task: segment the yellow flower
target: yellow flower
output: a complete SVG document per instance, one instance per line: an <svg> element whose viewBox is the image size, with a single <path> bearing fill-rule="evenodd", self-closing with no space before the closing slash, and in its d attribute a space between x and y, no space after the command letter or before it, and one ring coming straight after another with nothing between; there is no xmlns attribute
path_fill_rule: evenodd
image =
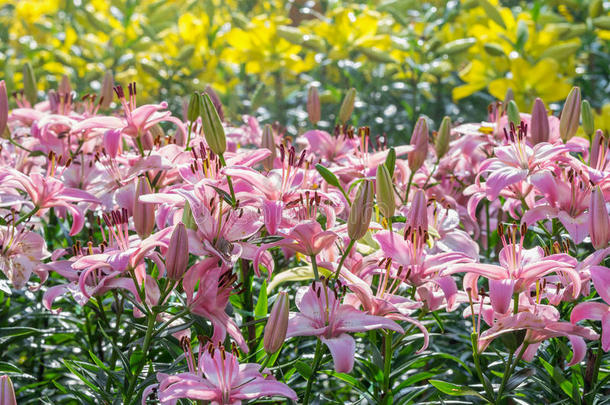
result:
<svg viewBox="0 0 610 405"><path fill-rule="evenodd" d="M509 87L514 93L515 101L520 108L525 111L529 111L536 97L540 97L546 102L553 102L565 99L572 86L559 74L559 65L554 59L546 58L532 66L528 62L521 58L511 59L510 73L507 77L494 80L489 84L489 90L492 95L499 99L503 99Z"/></svg>

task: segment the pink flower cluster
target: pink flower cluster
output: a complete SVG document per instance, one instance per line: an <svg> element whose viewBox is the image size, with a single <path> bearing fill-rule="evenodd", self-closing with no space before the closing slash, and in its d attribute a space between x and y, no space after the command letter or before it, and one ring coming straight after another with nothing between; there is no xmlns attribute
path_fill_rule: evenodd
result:
<svg viewBox="0 0 610 405"><path fill-rule="evenodd" d="M481 352L498 336L524 330L519 342L524 360L532 359L542 341L565 335L575 351L570 364L583 360L587 340L599 338L593 330L575 323L585 318L603 321L603 350L610 348L610 270L600 265L609 252L610 226L607 207L610 196L607 137L598 130L591 142L583 138L565 139L555 116L521 114L518 124L495 111L486 123L461 125L431 138L424 118L415 128L411 144L390 149L366 129L340 125L332 134L315 128L291 140L278 127L261 129L253 116L237 129L223 122L227 150L215 154L205 118L181 119L168 112L166 103L136 107L136 85L130 84L127 97L120 85L115 88L121 110L100 112L93 96L76 103L69 94L51 93L48 100L31 107L24 99L6 117L8 136L1 137L0 205L4 215L0 231L0 268L15 288L23 288L34 271L43 283L53 271L65 282L46 287L44 304L49 310L60 311L60 297L82 304L111 290L122 290L145 308L164 304L173 294L182 296L190 312L208 320L214 329L209 343L201 344L195 360L189 344L185 346L189 372L173 375L159 373L154 391L162 403L174 404L179 397L227 403L273 395L296 399L296 393L255 364L238 364L238 356L222 347L231 339L244 354L250 349L240 327L244 320L226 313L230 297L237 293L238 266L250 266L259 279L306 267L306 279L317 279L298 290L292 299L299 311L290 314L285 337L316 336L330 349L336 372L350 372L355 364L356 342L351 334L377 329L399 333L419 329L425 351L429 339L425 324L413 315L442 310L451 312L464 303L464 317L471 318ZM50 218L50 208L65 230L70 246L49 252L41 233ZM359 185L365 180L376 180L375 201L357 205ZM366 236L355 239L348 229L348 222L365 220ZM568 319L562 319L556 307L563 301L579 301ZM531 232L546 236L545 245L525 247ZM158 282L164 278L182 286L166 295ZM605 303L598 300L583 302L591 293L591 283ZM495 252L489 242L496 231L501 244ZM576 249L592 253L583 260L576 260ZM390 177L389 190L381 182L385 175ZM161 313L159 322L171 318Z"/></svg>

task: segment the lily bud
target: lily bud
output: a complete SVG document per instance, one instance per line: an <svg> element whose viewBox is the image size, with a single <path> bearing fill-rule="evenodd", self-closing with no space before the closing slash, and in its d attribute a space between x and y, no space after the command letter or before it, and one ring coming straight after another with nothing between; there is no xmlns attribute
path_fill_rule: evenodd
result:
<svg viewBox="0 0 610 405"><path fill-rule="evenodd" d="M428 134L429 134L427 122L423 117L420 117L417 122L414 128L410 143L414 148L414 150L408 153L408 161L410 170L413 172L417 171L423 164L426 158L428 150Z"/></svg>
<svg viewBox="0 0 610 405"><path fill-rule="evenodd" d="M590 104L587 100L583 100L581 106L581 112L582 126L583 130L587 136L591 137L595 130L594 123L594 117L592 109Z"/></svg>
<svg viewBox="0 0 610 405"><path fill-rule="evenodd" d="M72 89L68 76L64 74L59 85L58 90L60 94L70 94L72 91Z"/></svg>
<svg viewBox="0 0 610 405"><path fill-rule="evenodd" d="M206 92L202 96L202 106L201 115L204 134L209 147L217 155L223 155L226 149L226 138L224 129L218 113L210 97Z"/></svg>
<svg viewBox="0 0 610 405"><path fill-rule="evenodd" d="M313 86L310 86L308 92L307 106L308 116L310 121L314 126L320 121L321 115L320 103L319 94L317 88Z"/></svg>
<svg viewBox="0 0 610 405"><path fill-rule="evenodd" d="M438 159L442 158L447 152L449 148L450 136L451 125L451 121L450 117L446 116L443 119L439 128L435 144L436 154Z"/></svg>
<svg viewBox="0 0 610 405"><path fill-rule="evenodd" d="M364 180L359 187L355 198L352 204L348 219L348 235L351 240L359 240L365 235L369 228L372 215L372 212L374 193L372 180Z"/></svg>
<svg viewBox="0 0 610 405"><path fill-rule="evenodd" d="M264 330L263 343L265 351L269 354L276 353L282 346L286 338L289 316L289 299L286 292L280 292L274 304Z"/></svg>
<svg viewBox="0 0 610 405"><path fill-rule="evenodd" d="M561 138L565 143L574 136L578 129L579 124L581 101L580 87L573 87L568 96L563 107L560 119L560 132Z"/></svg>
<svg viewBox="0 0 610 405"><path fill-rule="evenodd" d="M352 87L346 94L339 111L339 122L344 125L349 119L353 111L355 102L356 94L356 90Z"/></svg>
<svg viewBox="0 0 610 405"><path fill-rule="evenodd" d="M595 249L599 249L607 247L610 240L610 217L606 208L606 204L603 193L598 185L592 191L589 210L589 231L592 243Z"/></svg>
<svg viewBox="0 0 610 405"><path fill-rule="evenodd" d="M8 99L5 81L1 79L0 84L0 138L4 132L7 125L8 119Z"/></svg>
<svg viewBox="0 0 610 405"><path fill-rule="evenodd" d="M36 103L37 99L37 86L35 77L33 69L30 63L26 62L23 67L23 78L24 94L26 98L32 106Z"/></svg>
<svg viewBox="0 0 610 405"><path fill-rule="evenodd" d="M547 110L546 109L544 103L540 98L536 98L533 107L531 115L531 126L530 130L532 143L535 145L540 143L549 141L549 134L550 134Z"/></svg>
<svg viewBox="0 0 610 405"><path fill-rule="evenodd" d="M508 103L507 108L507 115L510 122L514 123L515 127L519 125L521 120L517 104L514 100L510 100Z"/></svg>
<svg viewBox="0 0 610 405"><path fill-rule="evenodd" d="M605 158L605 153L606 144L602 129L601 131L599 128L596 132L590 147L589 162L589 166L593 168L599 168L598 164L602 164L605 162L601 161Z"/></svg>
<svg viewBox="0 0 610 405"><path fill-rule="evenodd" d="M224 112L223 108L222 103L218 95L210 85L207 85L205 89L205 93L208 94L218 114L221 121L222 123L224 120Z"/></svg>
<svg viewBox="0 0 610 405"><path fill-rule="evenodd" d="M381 212L386 218L390 218L394 215L396 204L392 180L385 164L379 164L377 170L376 179L377 203Z"/></svg>
<svg viewBox="0 0 610 405"><path fill-rule="evenodd" d="M188 201L185 201L185 203L183 211L182 221L188 229L196 230L199 228L198 227L194 218L192 212L190 205Z"/></svg>
<svg viewBox="0 0 610 405"><path fill-rule="evenodd" d="M134 225L137 233L143 239L149 236L153 231L155 224L155 206L152 204L144 203L139 200L139 197L143 195L151 194L152 190L149 182L147 176L143 176L138 179L135 196L133 214Z"/></svg>
<svg viewBox="0 0 610 405"><path fill-rule="evenodd" d="M172 233L167 251L166 262L167 278L176 281L181 279L187 268L189 257L189 252L188 237L185 225L180 221L175 227Z"/></svg>
<svg viewBox="0 0 610 405"><path fill-rule="evenodd" d="M263 166L265 170L269 171L273 169L274 162L277 155L275 141L272 126L266 123L263 130L261 146L271 151L270 155L262 161Z"/></svg>
<svg viewBox="0 0 610 405"><path fill-rule="evenodd" d="M426 231L428 230L427 198L423 190L419 189L416 193L410 207L408 218L408 222L410 226L414 229L420 229Z"/></svg>
<svg viewBox="0 0 610 405"><path fill-rule="evenodd" d="M201 114L201 109L200 107L202 103L201 100L201 96L198 92L194 92L191 96L188 104L187 113L187 117L188 121L192 122L196 121Z"/></svg>
<svg viewBox="0 0 610 405"><path fill-rule="evenodd" d="M12 382L8 375L2 375L0 378L0 405L17 405L16 398Z"/></svg>
<svg viewBox="0 0 610 405"><path fill-rule="evenodd" d="M106 71L103 79L102 86L100 92L100 108L105 109L109 108L110 104L112 103L113 97L113 91L114 81L113 76L111 71Z"/></svg>

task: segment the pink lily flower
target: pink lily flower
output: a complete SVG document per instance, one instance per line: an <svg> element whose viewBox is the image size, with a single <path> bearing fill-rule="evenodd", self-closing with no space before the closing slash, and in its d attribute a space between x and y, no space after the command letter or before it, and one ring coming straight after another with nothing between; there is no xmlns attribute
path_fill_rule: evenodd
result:
<svg viewBox="0 0 610 405"><path fill-rule="evenodd" d="M581 243L588 234L589 204L591 197L591 188L589 180L584 172L570 169L561 172L560 176L556 176L549 172L542 172L534 174L531 178L531 183L544 195L544 199L540 201L523 215L522 222L529 225L543 219L558 218L570 235L576 245Z"/></svg>
<svg viewBox="0 0 610 405"><path fill-rule="evenodd" d="M77 133L84 131L95 129L121 129L122 133L135 138L145 135L152 127L161 122L171 122L175 124L181 132L181 136L186 137L186 130L182 121L175 117L171 116L171 112L167 111L168 105L165 101L156 105L150 104L136 107L136 83L130 83L128 87L129 89L129 101L126 100L123 89L119 84L114 89L124 110L124 118L108 116L95 116L84 120L73 127L72 132Z"/></svg>
<svg viewBox="0 0 610 405"><path fill-rule="evenodd" d="M187 304L193 314L202 316L211 321L214 329L212 341L216 343L224 342L227 332L237 343L243 352L248 352L248 347L237 324L225 311L228 301L233 289L232 285L236 281L236 277L228 266L218 266L218 258L207 258L191 267L184 276L183 284L187 299ZM196 284L200 286L195 292Z"/></svg>
<svg viewBox="0 0 610 405"><path fill-rule="evenodd" d="M516 314L510 314L495 321L492 327L480 334L478 351L482 352L495 339L505 333L522 330L526 330L523 343L528 345L523 356L523 360L532 361L542 341L555 337L566 336L570 340L574 354L568 366L576 365L583 360L586 353L586 344L584 339L595 340L600 337L591 329L558 320L560 316L559 311L552 306L535 304L534 306Z"/></svg>
<svg viewBox="0 0 610 405"><path fill-rule="evenodd" d="M355 340L347 332L364 332L376 329L389 329L400 333L404 333L403 329L395 322L384 317L366 314L347 304L340 304L340 288L334 288L322 282L314 282L310 287L301 287L297 293L295 301L300 313L291 313L286 337L303 336L318 336L329 348L334 361L335 371L348 373L353 369L355 350Z"/></svg>
<svg viewBox="0 0 610 405"><path fill-rule="evenodd" d="M38 271L42 260L46 258L50 255L46 248L45 240L38 234L23 227L16 228L13 226L0 226L0 269L10 281L15 289L22 289L29 279L32 272L36 271L43 282L46 278L46 272L42 271Z"/></svg>
<svg viewBox="0 0 610 405"><path fill-rule="evenodd" d="M391 231L381 231L374 235L381 248L386 265L391 273L391 278L403 283L407 283L415 287L419 287L431 282L442 289L445 294L447 306L450 310L454 308L457 291L457 287L453 278L445 274L441 274L441 270L452 264L472 261L463 253L455 252L428 254L424 248L428 237L427 232L406 230L404 238Z"/></svg>
<svg viewBox="0 0 610 405"><path fill-rule="evenodd" d="M35 208L42 210L53 207L62 207L68 210L72 214L73 220L72 226L70 232L71 237L78 234L84 225L84 215L78 207L71 203L87 202L96 204L100 202L96 197L80 189L65 187L62 181L52 176L52 172L45 175L38 173L33 173L28 176L14 169L9 169L11 179L14 180L15 186L26 192Z"/></svg>
<svg viewBox="0 0 610 405"><path fill-rule="evenodd" d="M600 266L593 266L590 270L593 283L597 292L604 302L594 302L592 301L580 303L573 308L571 315L570 320L573 324L584 319L597 320L601 320L602 330L602 349L606 352L610 350L610 272L608 268Z"/></svg>
<svg viewBox="0 0 610 405"><path fill-rule="evenodd" d="M489 281L489 293L492 305L495 311L499 313L506 313L509 308L513 294L525 291L540 278L550 273L563 273L572 283L574 298L579 295L581 287L581 277L575 269L576 260L565 254L559 254L546 257L542 248L538 247L526 250L523 245L525 231L523 227L519 242L516 241L516 229L512 228L512 243L508 243L504 235L503 227L500 227L499 232L504 247L499 254L500 265L478 263L456 264L442 274L448 275L460 272L466 272L464 279L464 285L467 290L469 287L476 299L478 289L477 285L479 276L486 277Z"/></svg>
<svg viewBox="0 0 610 405"><path fill-rule="evenodd" d="M542 171L547 170L555 165L553 158L568 151L567 147L543 142L531 147L526 143L525 136L528 128L523 124L517 129L511 126L510 133L505 133L507 145L494 148L495 157L489 159L482 163L479 169L479 174L488 173L485 184L489 201L497 198L501 191L509 187L527 179L533 174Z"/></svg>
<svg viewBox="0 0 610 405"><path fill-rule="evenodd" d="M213 404L224 405L232 405L264 397L284 397L296 401L297 397L296 393L286 385L275 380L268 369L260 370L260 365L252 363L244 364L239 364L237 357L220 346L216 347L212 345L205 346L201 343L197 354L196 363L188 339L183 339L189 372L172 375L157 373L158 384L147 387L142 395L142 405L146 405L148 396L155 390L160 404L175 405L179 399L186 398L197 401L209 401Z"/></svg>

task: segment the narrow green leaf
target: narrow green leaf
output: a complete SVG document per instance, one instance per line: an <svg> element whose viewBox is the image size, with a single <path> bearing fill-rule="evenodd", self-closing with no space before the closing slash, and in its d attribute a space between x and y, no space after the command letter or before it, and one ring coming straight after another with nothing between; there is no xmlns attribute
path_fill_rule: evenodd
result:
<svg viewBox="0 0 610 405"><path fill-rule="evenodd" d="M440 391L446 394L453 396L475 396L485 400L485 398L476 391L468 387L458 385L438 380L429 380L430 385L431 384Z"/></svg>
<svg viewBox="0 0 610 405"><path fill-rule="evenodd" d="M336 187L341 188L340 183L338 179L334 173L333 173L328 169L320 164L316 164L316 169L325 181L329 184Z"/></svg>

